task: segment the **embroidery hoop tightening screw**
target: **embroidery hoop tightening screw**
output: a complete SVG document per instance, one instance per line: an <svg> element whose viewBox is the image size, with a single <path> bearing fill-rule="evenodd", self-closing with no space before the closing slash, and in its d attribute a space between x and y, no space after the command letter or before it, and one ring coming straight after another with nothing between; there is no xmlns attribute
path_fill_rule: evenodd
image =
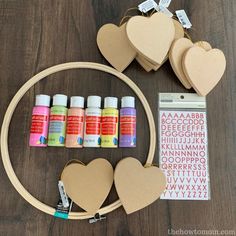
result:
<svg viewBox="0 0 236 236"><path fill-rule="evenodd" d="M101 215L98 213L96 213L93 218L90 218L89 221L90 224L95 223L102 220L105 220L107 218L105 216Z"/></svg>

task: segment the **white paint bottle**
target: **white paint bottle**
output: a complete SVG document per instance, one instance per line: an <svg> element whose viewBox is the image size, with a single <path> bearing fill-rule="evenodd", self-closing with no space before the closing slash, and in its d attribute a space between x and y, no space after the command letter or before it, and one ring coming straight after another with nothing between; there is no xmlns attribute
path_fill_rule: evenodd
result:
<svg viewBox="0 0 236 236"><path fill-rule="evenodd" d="M86 147L100 147L101 143L101 108L100 110L101 104L101 97L99 96L89 96L87 100L87 107L85 111L85 118L84 137L84 141L83 146Z"/></svg>

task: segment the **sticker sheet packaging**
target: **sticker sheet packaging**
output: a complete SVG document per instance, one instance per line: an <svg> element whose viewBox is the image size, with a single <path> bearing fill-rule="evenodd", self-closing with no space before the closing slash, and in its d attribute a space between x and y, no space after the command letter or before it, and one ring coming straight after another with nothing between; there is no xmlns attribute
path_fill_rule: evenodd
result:
<svg viewBox="0 0 236 236"><path fill-rule="evenodd" d="M184 93L159 93L159 160L160 168L164 171L167 181L166 191L161 195L161 199L182 200L210 200L210 187L208 161L207 119L206 116L206 102L205 97L201 97L196 94Z"/></svg>

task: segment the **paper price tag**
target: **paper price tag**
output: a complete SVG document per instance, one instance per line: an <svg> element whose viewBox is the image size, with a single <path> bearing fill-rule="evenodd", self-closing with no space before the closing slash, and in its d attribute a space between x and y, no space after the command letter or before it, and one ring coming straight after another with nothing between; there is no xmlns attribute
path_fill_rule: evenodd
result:
<svg viewBox="0 0 236 236"><path fill-rule="evenodd" d="M165 14L169 17L172 18L173 16L173 15L167 8L160 5L159 5L155 8L157 12L158 11L161 12Z"/></svg>
<svg viewBox="0 0 236 236"><path fill-rule="evenodd" d="M160 0L159 2L159 6L161 6L167 8L168 8L171 2L171 0Z"/></svg>
<svg viewBox="0 0 236 236"><path fill-rule="evenodd" d="M63 206L64 207L66 208L69 207L69 201L67 195L65 191L64 185L62 181L59 181L58 183L58 187L59 191Z"/></svg>
<svg viewBox="0 0 236 236"><path fill-rule="evenodd" d="M139 12L140 11L144 13L146 13L152 9L156 8L157 7L157 3L153 0L147 0L142 3L138 5Z"/></svg>
<svg viewBox="0 0 236 236"><path fill-rule="evenodd" d="M178 10L177 9L176 14L179 20L183 27L188 29L192 27L192 25L185 11L183 10Z"/></svg>

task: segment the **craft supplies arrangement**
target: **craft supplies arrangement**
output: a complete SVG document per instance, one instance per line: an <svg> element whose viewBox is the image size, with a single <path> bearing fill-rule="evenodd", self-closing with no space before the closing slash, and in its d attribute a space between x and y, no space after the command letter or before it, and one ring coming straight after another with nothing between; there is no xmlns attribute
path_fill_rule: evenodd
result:
<svg viewBox="0 0 236 236"><path fill-rule="evenodd" d="M226 60L223 52L204 40L193 42L187 31L193 26L184 10L176 10L174 14L167 9L172 0L160 0L158 4L152 0L147 0L136 7L127 10L119 25L109 23L102 26L97 33L97 44L100 51L105 58L114 68L100 64L89 62L72 62L57 65L44 70L34 76L23 85L15 95L9 105L5 114L1 131L1 151L3 164L10 181L22 197L33 206L46 213L64 219L89 219L90 224L104 219L106 214L122 206L128 215L149 205L159 198L175 200L210 200L210 184L209 177L207 131L206 102L205 96L214 88L221 79L226 68ZM39 201L28 192L20 182L12 168L8 148L8 132L12 116L17 105L26 92L39 81L54 73L73 69L89 69L101 71L111 74L114 79L119 79L131 88L143 106L148 121L150 138L149 150L144 165L138 161L139 157L121 157L115 168L108 160L96 157L90 163L83 163L78 159L69 161L61 172L58 184L60 198L53 208ZM136 148L136 119L135 98L130 96L120 98L114 97L104 97L104 103L99 95L89 95L86 101L82 96L72 96L69 100L66 94L54 94L52 101L49 95L40 94L36 96L36 101L32 113L32 120L30 132L29 146L36 147L97 148ZM160 93L158 110L159 118L158 132L159 136L159 169L153 161L156 145L156 126L153 117L153 113L145 96L135 83L122 72L130 65L134 58L146 72L158 73L158 69L169 59L171 67L182 84L187 89L193 88L197 94L185 93ZM102 206L112 188L113 182L119 199L107 206ZM82 212L71 212L73 202L85 211ZM138 14L130 17L131 10L135 10ZM121 99L121 107L117 104Z"/></svg>
<svg viewBox="0 0 236 236"><path fill-rule="evenodd" d="M161 194L164 190L166 185L165 175L160 169L152 164L155 152L156 144L156 127L151 109L143 93L132 80L122 73L110 67L100 64L89 62L71 62L54 66L44 70L34 76L23 85L15 95L10 103L4 117L1 132L1 151L3 164L7 174L11 182L20 195L33 206L46 213L58 217L66 219L91 219L90 222L95 222L104 218L101 216L114 210L123 205L128 214L137 211L150 204L154 201L159 198ZM118 194L120 198L109 205L99 208L102 204L106 197L106 193L110 191L109 186L111 169L109 164L103 164L107 161L102 159L104 163L97 166L96 170L90 172L90 166L97 165L96 157L93 158L96 159L86 166L78 160L80 171L76 171L75 178L73 171L69 171L69 180L71 173L74 183L65 181L65 189L59 183L61 198L56 207L52 207L40 201L30 194L19 181L12 167L8 149L8 132L12 116L17 105L26 92L39 81L52 74L69 69L91 69L105 72L111 74L113 79L119 79L128 85L133 91L139 99L143 107L147 117L150 137L149 139L150 143L145 166L133 157L123 157L115 169L113 177ZM89 173L84 183L86 187L80 190L86 194L90 190L94 193L89 195L85 198L78 200L77 197L78 193L74 195L74 191L77 192L79 188L77 187L82 181L77 180L82 173L81 168ZM71 212L71 201L75 202L86 210L89 209L90 213L86 211L82 212ZM64 96L60 96L59 103L54 104L53 108L58 106L66 110ZM105 186L101 194L94 190L89 177L94 175L92 181L100 190ZM74 163L69 163L62 172L61 178L67 178L67 170ZM106 180L101 185L98 176L103 175L107 176ZM67 188L69 188L69 196L72 198L65 202L65 197L68 192ZM142 198L137 198L135 193L142 193ZM123 197L132 190L130 198ZM130 103L129 98L128 101L123 101L124 106ZM86 201L94 208L87 208ZM135 114L132 108L128 113L129 114ZM132 140L133 135L128 135L128 140ZM123 186L119 179L125 179ZM136 179L137 171L140 177ZM95 195L99 195L98 199L94 198ZM140 183L141 177L144 181ZM104 171L104 166L108 167ZM84 179L84 174L81 175ZM55 112L57 109L53 109Z"/></svg>

